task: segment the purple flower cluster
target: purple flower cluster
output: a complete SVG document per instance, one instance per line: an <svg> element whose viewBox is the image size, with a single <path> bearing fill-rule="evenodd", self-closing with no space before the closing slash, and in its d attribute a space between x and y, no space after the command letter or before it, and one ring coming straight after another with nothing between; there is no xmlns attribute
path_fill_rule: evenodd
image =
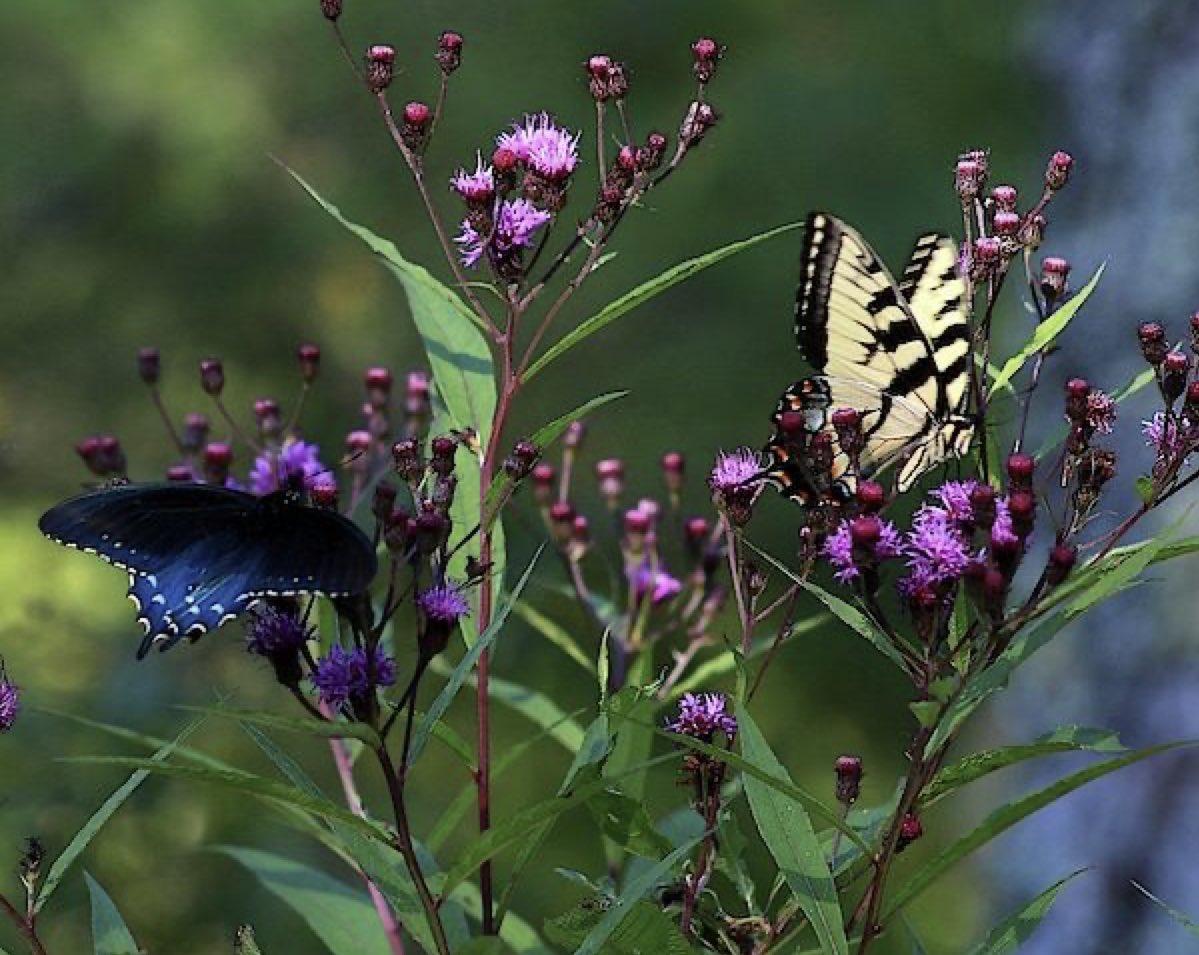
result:
<svg viewBox="0 0 1199 955"><path fill-rule="evenodd" d="M297 652L311 635L311 631L296 614L286 612L269 606L257 611L247 630L247 651L268 658L273 658Z"/></svg>
<svg viewBox="0 0 1199 955"><path fill-rule="evenodd" d="M310 489L318 476L328 472L319 459L319 447L299 439L289 438L278 451L268 450L257 456L249 477L251 493L261 496L269 494L284 488L299 488Z"/></svg>
<svg viewBox="0 0 1199 955"><path fill-rule="evenodd" d="M2 668L0 668L0 732L7 732L14 724L20 709L20 693L18 687L8 679Z"/></svg>
<svg viewBox="0 0 1199 955"><path fill-rule="evenodd" d="M861 572L855 552L855 535L859 551L864 551L872 563L898 556L901 551L901 536L892 522L870 516L842 522L834 533L824 542L823 553L833 566L835 579L842 584L847 584L860 577ZM868 533L863 533L863 522L871 522L877 526L877 534L870 528Z"/></svg>
<svg viewBox="0 0 1199 955"><path fill-rule="evenodd" d="M727 493L742 487L760 475L762 467L758 453L748 448L741 448L731 452L721 452L718 456L709 477L709 486L715 493Z"/></svg>
<svg viewBox="0 0 1199 955"><path fill-rule="evenodd" d="M396 677L394 662L380 647L376 646L370 658L365 648L359 647L349 650L335 645L318 663L310 679L323 702L335 708L352 701L364 699L373 687L392 686ZM373 675L370 666L373 662Z"/></svg>
<svg viewBox="0 0 1199 955"><path fill-rule="evenodd" d="M469 614L470 606L466 597L458 586L448 582L430 588L420 593L416 601L421 610L427 617L440 623L453 625L462 617Z"/></svg>
<svg viewBox="0 0 1199 955"><path fill-rule="evenodd" d="M496 140L498 148L508 150L521 162L529 166L534 172L548 180L560 181L568 177L577 166L579 133L572 134L558 127L547 112L525 116L523 123L514 124L511 131L499 135Z"/></svg>
<svg viewBox="0 0 1199 955"><path fill-rule="evenodd" d="M552 219L550 213L540 209L527 199L521 198L502 202L490 237L482 235L468 219L463 220L461 233L454 239L462 247L459 254L465 267L473 267L478 263L489 246L492 255L501 260L510 257L515 252L532 246L536 232Z"/></svg>
<svg viewBox="0 0 1199 955"><path fill-rule="evenodd" d="M451 187L461 198L469 203L481 203L489 201L495 194L495 178L492 166L485 163L480 153L477 157L476 169L474 173L467 173L465 169L460 169L451 180Z"/></svg>
<svg viewBox="0 0 1199 955"><path fill-rule="evenodd" d="M724 694L712 693L702 694L684 693L679 702L679 710L676 718L667 721L666 728L670 731L711 743L716 732L721 732L730 743L735 738L738 729L737 722L730 712L729 700Z"/></svg>
<svg viewBox="0 0 1199 955"><path fill-rule="evenodd" d="M672 576L661 566L654 566L647 560L629 572L630 583L633 588L636 599L639 603L646 595L650 593L651 605L656 606L672 599L682 591L682 582Z"/></svg>
<svg viewBox="0 0 1199 955"><path fill-rule="evenodd" d="M1180 416L1162 411L1157 411L1151 419L1142 422L1142 432L1148 445L1155 450L1159 458L1173 461L1184 460L1194 452L1199 444L1199 428Z"/></svg>

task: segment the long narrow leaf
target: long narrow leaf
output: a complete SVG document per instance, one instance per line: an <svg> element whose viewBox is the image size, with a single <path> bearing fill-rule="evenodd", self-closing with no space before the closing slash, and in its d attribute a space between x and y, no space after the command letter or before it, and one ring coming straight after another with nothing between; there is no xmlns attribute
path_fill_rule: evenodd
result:
<svg viewBox="0 0 1199 955"><path fill-rule="evenodd" d="M1000 388L1012 379L1034 355L1043 350L1062 333L1095 289L1103 273L1105 266L1101 265L1087 284L1045 320L1039 324L1030 338L1003 366L992 382L992 390Z"/></svg>
<svg viewBox="0 0 1199 955"><path fill-rule="evenodd" d="M643 283L609 304L596 314L583 321L543 353L528 369L524 380L529 381L555 360L592 335L658 294L729 257L774 237L799 228L802 223L790 223L677 264L658 276Z"/></svg>
<svg viewBox="0 0 1199 955"><path fill-rule="evenodd" d="M580 648L573 636L562 626L533 606L523 601L515 602L514 611L519 617L532 627L553 646L560 650L573 662L590 674L595 674L595 664Z"/></svg>
<svg viewBox="0 0 1199 955"><path fill-rule="evenodd" d="M84 875L91 901L91 920L94 955L140 955L141 950L128 928L112 899L97 881L85 870Z"/></svg>
<svg viewBox="0 0 1199 955"><path fill-rule="evenodd" d="M150 774L143 769L135 766L135 770L124 784L114 791L80 829L61 854L55 860L41 886L33 906L33 915L39 913L58 887L67 871L95 837L100 830ZM162 765L179 744L195 731L205 721L202 717L194 720L184 727L175 740L163 745L147 762L156 765Z"/></svg>
<svg viewBox="0 0 1199 955"><path fill-rule="evenodd" d="M504 626L515 602L523 591L544 548L543 544L531 559L522 576L511 592L506 594L487 629L469 649L455 668L447 684L438 695L413 734L408 765L415 763L432 733L434 725L443 717L484 651L490 648Z"/></svg>
<svg viewBox="0 0 1199 955"><path fill-rule="evenodd" d="M848 955L848 946L835 884L809 817L802 804L755 777L746 777L745 782L746 794L759 832L798 904L812 926L824 952L834 955ZM738 736L744 758L767 774L791 786L791 779L748 713L742 708L738 713Z"/></svg>
<svg viewBox="0 0 1199 955"><path fill-rule="evenodd" d="M1153 902L1189 933L1194 936L1199 937L1199 924L1184 913L1170 906L1136 881L1132 881L1132 886Z"/></svg>
<svg viewBox="0 0 1199 955"><path fill-rule="evenodd" d="M201 706L179 705L178 709L222 718L226 718L279 730L326 738L349 738L356 739L376 749L380 744L379 735L367 724L315 719L311 717L288 716L270 711L250 710L221 706Z"/></svg>
<svg viewBox="0 0 1199 955"><path fill-rule="evenodd" d="M1199 745L1199 739L1161 744L1131 752L1123 756L1099 763L1060 779L1049 786L1006 805L993 812L974 830L948 846L904 883L891 903L884 920L888 920L918 896L930 885L963 859L1019 822L1066 795L1097 779L1157 754Z"/></svg>
<svg viewBox="0 0 1199 955"><path fill-rule="evenodd" d="M311 929L331 955L388 955L391 951L375 912L364 891L358 890L312 867L276 854L252 848L216 845L213 850L230 857L252 873L267 890L283 902Z"/></svg>
<svg viewBox="0 0 1199 955"><path fill-rule="evenodd" d="M971 951L968 955L1014 955L1031 936L1045 918L1060 892L1075 878L1086 870L1080 869L1063 878L1042 892L1021 909L1014 913L993 929L985 942Z"/></svg>

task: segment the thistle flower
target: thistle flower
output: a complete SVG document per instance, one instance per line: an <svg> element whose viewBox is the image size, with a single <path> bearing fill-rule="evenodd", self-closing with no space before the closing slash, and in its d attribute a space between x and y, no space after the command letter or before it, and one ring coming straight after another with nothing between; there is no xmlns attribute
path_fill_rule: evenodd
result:
<svg viewBox="0 0 1199 955"><path fill-rule="evenodd" d="M1154 448L1160 459L1176 460L1188 458L1199 442L1199 429L1177 417L1158 410L1151 419L1142 422L1142 432L1148 445Z"/></svg>
<svg viewBox="0 0 1199 955"><path fill-rule="evenodd" d="M970 479L963 481L948 481L935 491L936 495L951 520L960 525L972 524L976 521L976 517L971 497L980 484L977 480Z"/></svg>
<svg viewBox="0 0 1199 955"><path fill-rule="evenodd" d="M628 575L636 598L639 603L646 595L650 593L651 605L656 606L666 602L677 596L682 590L682 583L660 567L653 567L647 560Z"/></svg>
<svg viewBox="0 0 1199 955"><path fill-rule="evenodd" d="M747 448L740 448L733 452L720 452L709 477L709 486L715 493L724 494L737 490L754 480L762 470L758 454Z"/></svg>
<svg viewBox="0 0 1199 955"><path fill-rule="evenodd" d="M526 115L522 123L514 124L512 130L497 137L497 148L508 150L542 177L552 181L560 181L569 177L578 164L578 144L581 133L572 134L558 127L547 112L536 114Z"/></svg>
<svg viewBox="0 0 1199 955"><path fill-rule="evenodd" d="M833 534L828 537L823 546L822 553L834 566L834 577L840 584L847 584L861 577L860 558L865 557L868 561L876 563L881 560L898 556L901 551L901 538L899 532L891 522L871 516L852 520L843 520ZM866 534L858 522L869 521L877 524L878 532L876 537L873 532ZM859 526L855 536L855 525Z"/></svg>
<svg viewBox="0 0 1199 955"><path fill-rule="evenodd" d="M503 201L492 233L489 248L485 243L485 237L471 223L469 219L463 219L460 235L454 240L462 247L459 252L463 264L469 268L474 267L482 257L485 251L489 252L498 265L510 261L520 250L532 246L535 233L551 219L551 214L540 209L524 198Z"/></svg>
<svg viewBox="0 0 1199 955"><path fill-rule="evenodd" d="M6 732L12 728L20 709L20 695L19 688L9 680L1 662L0 665L0 732Z"/></svg>
<svg viewBox="0 0 1199 955"><path fill-rule="evenodd" d="M957 580L963 573L970 559L964 538L947 510L925 504L916 514L913 520L913 528L906 536L902 549L914 579L909 585L924 584L941 584Z"/></svg>
<svg viewBox="0 0 1199 955"><path fill-rule="evenodd" d="M417 598L417 604L426 617L448 624L456 624L460 618L469 614L470 610L469 602L459 586L447 582L430 588L422 592Z"/></svg>
<svg viewBox="0 0 1199 955"><path fill-rule="evenodd" d="M714 693L702 694L684 693L679 702L679 711L675 718L666 722L666 730L711 743L716 732L720 731L731 744L736 735L738 727L736 720L729 711L729 700L724 694Z"/></svg>
<svg viewBox="0 0 1199 955"><path fill-rule="evenodd" d="M472 173L467 173L465 169L461 169L451 178L451 188L466 202L474 204L485 204L490 202L495 193L495 179L493 167L484 162L480 152L477 156L476 170Z"/></svg>
<svg viewBox="0 0 1199 955"><path fill-rule="evenodd" d="M289 438L278 451L266 451L256 457L254 465L249 475L250 490L254 494L261 496L286 488L298 488L309 489L317 476L324 473L326 469L319 459L319 447L299 439Z"/></svg>
<svg viewBox="0 0 1199 955"><path fill-rule="evenodd" d="M359 647L349 650L334 645L327 655L319 661L310 679L322 701L330 707L337 708L347 703L365 699L372 687L391 686L395 681L395 663L379 647L375 647L371 659L367 654L367 649Z"/></svg>
<svg viewBox="0 0 1199 955"><path fill-rule="evenodd" d="M297 614L268 606L256 612L247 629L247 652L266 658L271 664L280 683L287 687L297 687L303 675L300 652L311 633Z"/></svg>

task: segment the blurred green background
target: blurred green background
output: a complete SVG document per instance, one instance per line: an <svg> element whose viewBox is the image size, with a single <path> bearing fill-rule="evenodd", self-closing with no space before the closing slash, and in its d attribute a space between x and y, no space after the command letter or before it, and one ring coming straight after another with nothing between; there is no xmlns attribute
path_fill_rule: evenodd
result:
<svg viewBox="0 0 1199 955"><path fill-rule="evenodd" d="M449 279L400 160L336 49L315 0L202 3L185 0L43 0L0 6L0 177L0 479L3 483L0 648L30 707L56 708L169 736L186 720L172 705L232 696L245 706L285 706L268 673L240 652L236 628L165 656L134 663L135 629L119 573L49 545L34 528L39 511L77 488L84 474L71 446L84 434L110 430L123 437L136 478L158 477L171 455L135 372L135 350L151 343L163 349L166 399L175 413L206 409L194 369L203 356L224 358L234 408L268 394L290 405L296 392L295 345L310 340L322 345L325 364L306 430L332 454L358 419L361 370L380 363L400 372L424 364L398 286L270 161L279 156L343 209ZM1065 107L1031 68L1030 2L964 10L960 3L596 2L585 4L346 0L345 28L355 48L388 41L400 51L393 101L433 98L437 73L430 56L439 31L451 27L466 36L465 61L428 161L435 186L524 111L545 109L584 133L584 160L595 152L582 60L601 50L630 64L634 128L674 131L692 89L688 43L710 33L730 48L710 95L722 118L699 152L623 226L615 258L573 303L574 319L677 261L825 207L858 224L896 266L918 230L956 227L951 167L963 147L990 146L1000 178L1034 192L1054 138L1054 120ZM761 442L777 393L802 372L790 336L796 237L792 234L735 259L670 292L553 368L523 396L513 437L602 391L629 387L631 395L592 421L587 457L625 456L633 495L659 493L658 455L677 448L693 463L689 507L705 508L701 476L717 449ZM320 859L258 804L240 804L219 791L150 780L84 856L150 951L186 955L224 951L234 925L252 919L266 951L318 952L317 943L280 904L252 894L253 880L210 846L242 843ZM909 733L905 691L889 667L856 640L824 632L786 649L761 698L760 718L799 783L831 796L831 760L844 750L863 754L870 771L864 801L888 795ZM3 775L0 869L28 834L40 834L54 855L123 776L110 770L54 763L57 756L113 752L110 739L55 716L30 711L0 744ZM559 864L598 874L603 858L587 819L569 818L515 899L515 909L536 924L578 898L578 889L552 871ZM913 910L934 954L961 951L994 917L983 872L964 869ZM590 683L516 625L499 658L497 671L542 689L568 710L594 702ZM571 755L546 743L502 784L499 816L549 792ZM86 901L78 871L43 918L53 952L86 950ZM418 830L436 820L453 765L434 752L413 782ZM220 756L267 771L253 747L230 726L206 725L196 741ZM772 499L755 520L755 539L779 552L789 546L796 517ZM962 831L971 809L934 813L922 853ZM529 511L510 523L516 560L536 543ZM665 813L685 798L665 777L653 795L655 811ZM499 745L530 733L529 723L503 713ZM315 767L328 763L321 746L296 746ZM575 189L589 200L595 170L585 167ZM453 216L451 196L436 189L436 200Z"/></svg>

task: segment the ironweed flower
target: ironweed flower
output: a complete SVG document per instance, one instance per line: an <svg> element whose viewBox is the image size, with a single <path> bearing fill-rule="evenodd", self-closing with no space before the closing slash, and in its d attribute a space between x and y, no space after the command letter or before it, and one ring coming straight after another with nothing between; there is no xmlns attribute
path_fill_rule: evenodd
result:
<svg viewBox="0 0 1199 955"><path fill-rule="evenodd" d="M310 679L322 701L333 708L365 699L373 687L391 686L395 681L395 662L377 645L369 658L366 648L358 647L348 650L336 644L318 663Z"/></svg>
<svg viewBox="0 0 1199 955"><path fill-rule="evenodd" d="M680 699L678 714L665 724L669 731L688 736L711 744L716 733L721 732L730 744L735 738L738 730L737 721L730 711L730 704L727 696L719 693L684 693Z"/></svg>
<svg viewBox="0 0 1199 955"><path fill-rule="evenodd" d="M325 473L326 469L319 459L319 447L315 445L296 438L289 438L278 451L268 450L257 456L249 477L250 491L260 496L284 489L309 489L318 475Z"/></svg>
<svg viewBox="0 0 1199 955"><path fill-rule="evenodd" d="M1142 432L1148 445L1156 451L1159 460L1174 461L1185 461L1196 449L1199 444L1199 427L1184 419L1164 411L1157 411L1150 420L1142 421Z"/></svg>
<svg viewBox="0 0 1199 955"><path fill-rule="evenodd" d="M659 566L655 568L648 560L629 572L630 583L638 603L649 593L652 606L656 606L675 598L682 590L682 583Z"/></svg>
<svg viewBox="0 0 1199 955"><path fill-rule="evenodd" d="M496 142L499 149L509 150L515 157L547 180L559 182L569 177L578 164L578 143L582 133L572 133L557 126L552 117L546 111L538 114L527 114L522 123L513 124L512 131L498 135Z"/></svg>
<svg viewBox="0 0 1199 955"><path fill-rule="evenodd" d="M860 578L862 570L859 561L867 565L900 555L901 536L891 522L870 515L850 520L843 520L835 532L826 539L821 551L834 567L834 577L839 583L847 584Z"/></svg>
<svg viewBox="0 0 1199 955"><path fill-rule="evenodd" d="M297 687L303 675L300 653L312 632L295 612L268 606L256 612L248 627L246 648L248 652L265 658L272 664L277 678L282 685L289 687Z"/></svg>
<svg viewBox="0 0 1199 955"><path fill-rule="evenodd" d="M718 509L736 526L744 525L750 517L758 478L762 469L758 453L747 448L742 448L730 453L720 452L707 482L713 493L713 500Z"/></svg>
<svg viewBox="0 0 1199 955"><path fill-rule="evenodd" d="M488 205L494 196L496 188L494 171L491 165L484 162L481 153L477 153L476 170L472 173L467 173L463 167L451 178L451 188L466 202L473 205Z"/></svg>
<svg viewBox="0 0 1199 955"><path fill-rule="evenodd" d="M498 268L510 267L517 259L521 250L532 246L536 232L550 221L551 214L538 208L527 199L520 198L513 200L505 200L501 205L489 244L468 218L463 220L460 235L454 239L462 247L459 252L463 265L473 269L487 251Z"/></svg>
<svg viewBox="0 0 1199 955"><path fill-rule="evenodd" d="M20 707L20 690L8 677L1 661L0 663L0 732L6 732L12 728L19 713Z"/></svg>
<svg viewBox="0 0 1199 955"><path fill-rule="evenodd" d="M913 527L904 540L903 552L913 573L933 583L955 581L960 578L970 559L963 535L952 519L949 512L941 508L925 505L913 517Z"/></svg>
<svg viewBox="0 0 1199 955"><path fill-rule="evenodd" d="M423 615L424 623L418 637L420 651L423 658L428 659L444 650L453 631L461 619L470 613L470 605L460 586L447 581L427 589L418 595L416 603Z"/></svg>

